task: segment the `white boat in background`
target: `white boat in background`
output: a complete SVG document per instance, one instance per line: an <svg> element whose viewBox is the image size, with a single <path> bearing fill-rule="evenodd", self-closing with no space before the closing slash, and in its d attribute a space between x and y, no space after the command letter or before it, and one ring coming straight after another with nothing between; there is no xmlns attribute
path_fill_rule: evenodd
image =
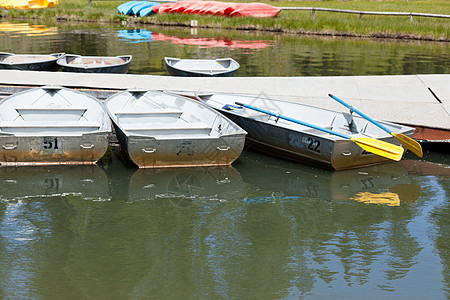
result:
<svg viewBox="0 0 450 300"><path fill-rule="evenodd" d="M14 94L0 101L0 165L32 165L77 164L94 164L103 157L108 147L111 130L111 122L101 102L95 98L80 92L61 87L48 86L40 88L35 88Z"/></svg>
<svg viewBox="0 0 450 300"><path fill-rule="evenodd" d="M154 91L134 91L130 90L118 93L110 97L105 101L106 109L112 120L122 149L131 161L141 168L166 167L181 167L229 165L238 158L244 146L246 132L218 112L199 101L173 94Z"/></svg>
<svg viewBox="0 0 450 300"><path fill-rule="evenodd" d="M174 76L195 77L230 77L234 76L236 72L240 67L240 66L234 59L230 58L208 59L185 59L164 57L166 67L170 75Z"/></svg>
<svg viewBox="0 0 450 300"><path fill-rule="evenodd" d="M132 59L132 55L116 56L115 57L111 56L83 56L71 54L66 54L58 59L57 63L63 72L90 73L110 73L123 74L127 73Z"/></svg>
<svg viewBox="0 0 450 300"><path fill-rule="evenodd" d="M57 59L63 56L65 53L41 54L16 54L10 53L0 52L0 69L18 70L35 71L56 71L59 69L59 65L57 63Z"/></svg>
<svg viewBox="0 0 450 300"><path fill-rule="evenodd" d="M287 116L292 119L296 119L336 133L359 139L369 138L391 143L396 148L401 149L396 138L365 119L348 113L324 109L317 107L251 95L224 93L211 93L207 94L198 94L197 99L218 110L248 132L247 137L250 146L254 148L279 157L292 159L311 163L315 165L337 170L348 169L377 164L392 160L365 150L352 140L289 121L276 116ZM412 138L414 128L386 122L379 122L393 132L401 133ZM260 108L275 113L271 115L237 105L236 102Z"/></svg>

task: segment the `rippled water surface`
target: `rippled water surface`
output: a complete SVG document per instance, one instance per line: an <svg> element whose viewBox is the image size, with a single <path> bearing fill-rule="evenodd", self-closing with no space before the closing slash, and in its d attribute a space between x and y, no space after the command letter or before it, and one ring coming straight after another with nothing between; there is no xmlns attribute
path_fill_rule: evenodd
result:
<svg viewBox="0 0 450 300"><path fill-rule="evenodd" d="M447 299L450 295L449 215L450 173L450 155L448 149L428 150L420 161L409 152L401 162L339 172L328 171L246 150L231 167L142 170L131 167L112 149L97 167L0 167L0 299L299 299ZM238 32L217 32L159 27L128 30L118 27L75 27L0 23L0 51L19 53L41 53L60 52L95 55L133 54L131 74L165 74L162 56L189 57L231 56L241 63L240 76L302 76L449 73L449 47L443 44L285 36Z"/></svg>

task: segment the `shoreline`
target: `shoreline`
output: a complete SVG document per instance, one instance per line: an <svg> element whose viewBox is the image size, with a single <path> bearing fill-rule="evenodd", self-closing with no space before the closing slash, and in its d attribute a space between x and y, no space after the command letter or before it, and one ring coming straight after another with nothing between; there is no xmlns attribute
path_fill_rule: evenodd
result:
<svg viewBox="0 0 450 300"><path fill-rule="evenodd" d="M248 31L276 33L313 36L342 37L358 38L379 39L405 40L416 41L443 42L445 43L450 42L450 38L438 38L430 36L425 36L401 33L377 32L362 34L353 32L335 31L320 31L296 29L286 29L279 27L268 27L257 25L225 26L210 24L204 24L193 27L189 23L169 21L148 20L130 16L125 20L118 20L110 21L103 19L95 20L64 16L56 17L56 23L60 24L69 23L85 23L108 24L121 24L127 27L130 26L135 26L139 24L148 25L189 28L217 29L243 31ZM0 16L0 20L42 21L42 18L35 17L31 18L27 17L16 17Z"/></svg>
<svg viewBox="0 0 450 300"><path fill-rule="evenodd" d="M124 1L98 1L92 2L92 6L81 0L68 0L54 7L32 10L4 9L0 11L0 19L4 21L31 21L43 24L53 23L58 24L108 24L121 26L125 29L134 29L140 25L151 25L172 27L206 29L262 32L314 36L382 39L439 42L450 43L450 33L448 29L448 19L415 17L413 21L410 17L398 16L394 17L366 15L362 18L353 14L345 15L326 12L317 14L311 18L311 13L305 10L283 10L276 18L230 17L194 14L154 14L143 17L117 14L117 6ZM403 12L407 10L422 11L429 13L435 13L445 7L445 2L438 0L432 8L414 0L406 5L382 1L375 3L365 0L356 0L352 3L342 2L325 4L320 1L313 0L307 4L314 4L318 8L325 5L332 7L331 9L357 9L361 11L394 11ZM269 1L265 3L281 7L286 5L291 6L293 2L282 1ZM198 20L197 26L191 27L192 19ZM446 8L442 12L447 13Z"/></svg>

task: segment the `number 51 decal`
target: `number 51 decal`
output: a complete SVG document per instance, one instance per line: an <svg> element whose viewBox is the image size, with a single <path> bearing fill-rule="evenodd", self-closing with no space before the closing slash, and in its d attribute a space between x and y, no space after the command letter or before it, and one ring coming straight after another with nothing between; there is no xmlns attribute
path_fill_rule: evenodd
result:
<svg viewBox="0 0 450 300"><path fill-rule="evenodd" d="M57 137L44 137L43 142L43 149L46 150L51 150L56 151L61 149L61 144Z"/></svg>

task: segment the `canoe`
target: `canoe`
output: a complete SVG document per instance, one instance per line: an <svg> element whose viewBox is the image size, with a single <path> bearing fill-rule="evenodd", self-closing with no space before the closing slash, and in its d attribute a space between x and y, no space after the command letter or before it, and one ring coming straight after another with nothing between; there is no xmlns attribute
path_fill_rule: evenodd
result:
<svg viewBox="0 0 450 300"><path fill-rule="evenodd" d="M57 59L64 55L64 53L57 53L45 55L41 54L16 54L10 53L0 52L0 69L24 70L41 71L56 71L60 68L57 64Z"/></svg>
<svg viewBox="0 0 450 300"><path fill-rule="evenodd" d="M77 55L67 54L57 60L57 63L60 67L62 71L67 72L90 73L114 73L123 74L127 73L130 64L132 59L132 55L118 56L112 57L90 56L83 56Z"/></svg>
<svg viewBox="0 0 450 300"><path fill-rule="evenodd" d="M228 165L237 159L244 147L246 132L213 109L196 100L168 93L153 91L130 91L119 92L105 100L106 109L113 123L121 148L127 157L140 168L167 167L209 166Z"/></svg>
<svg viewBox="0 0 450 300"><path fill-rule="evenodd" d="M353 141L334 135L253 110L236 106L235 102L247 104L270 111L342 134L356 138L368 137L398 145L398 141L392 136L363 118L344 112L334 111L306 105L251 95L220 93L212 94L198 94L197 98L206 104L218 110L248 132L247 137L247 144L254 148L279 157L288 158L309 163L326 168L337 170L349 169L383 163L391 160L364 150ZM380 122L393 132L412 137L415 128L384 122Z"/></svg>
<svg viewBox="0 0 450 300"><path fill-rule="evenodd" d="M211 59L186 59L164 57L166 67L170 75L174 76L195 77L233 77L240 66L236 61L231 58Z"/></svg>
<svg viewBox="0 0 450 300"><path fill-rule="evenodd" d="M49 86L40 88L35 88L14 94L0 101L0 165L34 165L95 164L107 151L111 130L111 122L107 115L101 102L95 98L80 92L60 87Z"/></svg>

